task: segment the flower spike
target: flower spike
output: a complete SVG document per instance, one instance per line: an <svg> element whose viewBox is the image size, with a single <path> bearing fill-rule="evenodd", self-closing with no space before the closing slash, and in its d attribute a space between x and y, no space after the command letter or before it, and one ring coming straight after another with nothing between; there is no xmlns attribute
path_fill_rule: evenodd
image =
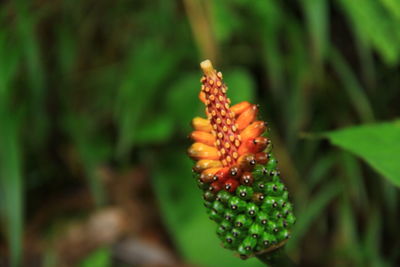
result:
<svg viewBox="0 0 400 267"><path fill-rule="evenodd" d="M268 136L267 122L257 120L258 106L245 101L231 106L231 102L227 95L228 88L223 81L222 73L215 70L210 60L206 60L199 64L204 74L200 81L202 82L199 98L205 105L206 119L198 117L193 119L192 124L194 130L189 136L194 142L188 150L189 156L197 162L193 168L200 187L203 191L203 196L209 217L218 224L217 233L224 247L234 250L244 259L256 255L272 251L283 246L290 236L290 230L295 221L288 195L287 189L280 178L280 173L277 169L277 161L271 153L272 147L271 141Z"/></svg>

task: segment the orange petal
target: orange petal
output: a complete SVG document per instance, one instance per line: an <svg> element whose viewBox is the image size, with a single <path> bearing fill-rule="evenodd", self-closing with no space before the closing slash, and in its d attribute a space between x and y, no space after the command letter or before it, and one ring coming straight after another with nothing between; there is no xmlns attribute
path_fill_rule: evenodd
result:
<svg viewBox="0 0 400 267"><path fill-rule="evenodd" d="M214 160L202 159L204 160L199 160L196 164L193 169L195 172L200 173L205 170L211 168L213 168L222 167L222 163L220 161Z"/></svg>
<svg viewBox="0 0 400 267"><path fill-rule="evenodd" d="M262 151L267 147L268 143L268 138L264 137L257 137L255 138L251 138L244 141L240 146L238 150L239 155L242 155L248 153L252 153L254 154Z"/></svg>
<svg viewBox="0 0 400 267"><path fill-rule="evenodd" d="M209 146L206 145L202 143L196 142L188 149L188 154L191 158L196 160L205 159L218 160L219 158L219 154L217 149L213 147Z"/></svg>
<svg viewBox="0 0 400 267"><path fill-rule="evenodd" d="M212 127L209 121L206 119L199 117L195 117L192 121L192 125L194 129L199 131L210 132L212 131Z"/></svg>
<svg viewBox="0 0 400 267"><path fill-rule="evenodd" d="M202 91L200 91L199 96L198 96L202 103L203 102L205 105L206 103L206 94Z"/></svg>
<svg viewBox="0 0 400 267"><path fill-rule="evenodd" d="M258 109L256 105L250 105L246 110L241 113L237 119L236 123L239 130L241 130L247 127L250 123L254 121L257 115Z"/></svg>
<svg viewBox="0 0 400 267"><path fill-rule="evenodd" d="M237 116L243 112L248 108L249 108L251 104L249 102L245 101L244 101L242 102L241 102L232 106L230 109L235 115L236 116Z"/></svg>
<svg viewBox="0 0 400 267"><path fill-rule="evenodd" d="M212 134L202 131L193 131L190 136L190 138L196 142L199 142L210 146L214 146L215 144L215 138Z"/></svg>
<svg viewBox="0 0 400 267"><path fill-rule="evenodd" d="M240 134L242 140L244 141L247 139L255 138L261 135L265 130L266 129L265 122L261 121L255 121L245 128Z"/></svg>

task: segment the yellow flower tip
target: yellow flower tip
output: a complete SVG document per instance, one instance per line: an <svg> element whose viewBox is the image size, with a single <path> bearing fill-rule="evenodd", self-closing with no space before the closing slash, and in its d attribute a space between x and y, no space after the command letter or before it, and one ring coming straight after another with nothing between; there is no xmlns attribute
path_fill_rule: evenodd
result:
<svg viewBox="0 0 400 267"><path fill-rule="evenodd" d="M215 70L210 60L207 59L207 60L202 61L200 64L200 66L203 71L205 75L210 76L214 74L215 74Z"/></svg>

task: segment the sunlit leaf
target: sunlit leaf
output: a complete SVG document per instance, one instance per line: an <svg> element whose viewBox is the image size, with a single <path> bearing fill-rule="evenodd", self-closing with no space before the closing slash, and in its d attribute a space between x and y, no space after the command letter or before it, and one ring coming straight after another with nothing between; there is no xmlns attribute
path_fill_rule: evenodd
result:
<svg viewBox="0 0 400 267"><path fill-rule="evenodd" d="M399 137L400 139L400 120L383 123L358 126L335 131L324 134L325 137L329 139L331 143L340 147L360 157L373 167L377 171L395 185L400 187L400 166L399 162L400 148Z"/></svg>

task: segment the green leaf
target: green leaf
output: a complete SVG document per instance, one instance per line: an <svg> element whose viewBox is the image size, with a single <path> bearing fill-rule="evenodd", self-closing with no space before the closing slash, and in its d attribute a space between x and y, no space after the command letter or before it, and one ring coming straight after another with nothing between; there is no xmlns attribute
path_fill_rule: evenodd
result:
<svg viewBox="0 0 400 267"><path fill-rule="evenodd" d="M298 222L295 225L292 233L293 237L288 241L287 248L288 251L293 251L298 245L300 241L311 227L313 222L324 212L326 208L336 196L340 193L341 185L337 182L331 182L324 186L315 197L313 197L305 206L304 204L305 209L301 211L300 210L296 212L298 218Z"/></svg>
<svg viewBox="0 0 400 267"><path fill-rule="evenodd" d="M399 161L400 149L400 145L399 141L400 137L400 120L383 123L358 126L331 132L323 134L325 137L329 139L331 143L351 152L365 160L369 164L377 171L385 177L396 186L400 187L400 166Z"/></svg>
<svg viewBox="0 0 400 267"><path fill-rule="evenodd" d="M165 141L171 136L173 129L173 122L171 117L163 114L143 124L137 131L135 138L135 143L140 145L144 145L152 143L160 143Z"/></svg>
<svg viewBox="0 0 400 267"><path fill-rule="evenodd" d="M17 120L12 119L12 117L7 114L2 110L0 110L0 120L2 128L0 135L0 202L4 210L4 214L6 230L5 232L10 250L10 266L18 266L21 259L23 226L23 191L22 170L21 149L19 144Z"/></svg>
<svg viewBox="0 0 400 267"><path fill-rule="evenodd" d="M169 113L174 120L180 131L185 134L191 131L190 122L194 116L205 116L204 110L205 108L201 102L198 97L199 91L200 93L201 84L199 80L201 76L200 70L192 73L187 73L180 78L174 83L170 87L167 92L166 99L166 106Z"/></svg>
<svg viewBox="0 0 400 267"><path fill-rule="evenodd" d="M83 267L88 267L92 266L103 267L111 266L111 253L109 248L107 247L103 247L105 248L100 248L96 250L90 254L81 262L80 266Z"/></svg>

